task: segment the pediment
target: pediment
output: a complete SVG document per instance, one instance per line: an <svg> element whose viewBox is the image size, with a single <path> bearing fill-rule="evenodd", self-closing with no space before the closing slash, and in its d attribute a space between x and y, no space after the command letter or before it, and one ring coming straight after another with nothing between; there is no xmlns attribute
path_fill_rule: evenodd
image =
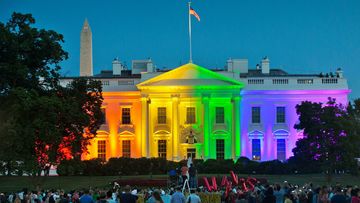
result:
<svg viewBox="0 0 360 203"><path fill-rule="evenodd" d="M118 134L121 136L134 136L135 134L134 133L130 131L125 130L121 132Z"/></svg>
<svg viewBox="0 0 360 203"><path fill-rule="evenodd" d="M172 70L145 81L136 86L140 89L145 89L149 87L169 87L173 86L182 87L196 87L201 88L212 87L240 89L240 88L245 87L243 83L230 78L223 75L200 66L192 63L188 63Z"/></svg>

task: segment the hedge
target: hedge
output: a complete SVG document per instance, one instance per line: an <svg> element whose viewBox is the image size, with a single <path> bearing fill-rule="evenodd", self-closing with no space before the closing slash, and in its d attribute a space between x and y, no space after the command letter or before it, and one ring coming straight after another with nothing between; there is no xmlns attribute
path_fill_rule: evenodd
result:
<svg viewBox="0 0 360 203"><path fill-rule="evenodd" d="M81 175L88 176L94 176L107 175L112 176L133 175L166 174L172 169L180 168L182 166L186 164L186 160L178 162L170 161L160 158L112 158L108 160L108 162L104 163L99 159L85 160L83 161L74 159L61 161L61 162L57 167L58 174L62 176L77 176ZM290 158L287 162L281 162L277 160L262 162L252 161L245 157L240 157L235 163L232 159L222 160L209 159L207 160L193 160L194 164L200 174L227 174L231 170L238 174L283 174L306 173L317 173L321 172L316 163L308 164Z"/></svg>

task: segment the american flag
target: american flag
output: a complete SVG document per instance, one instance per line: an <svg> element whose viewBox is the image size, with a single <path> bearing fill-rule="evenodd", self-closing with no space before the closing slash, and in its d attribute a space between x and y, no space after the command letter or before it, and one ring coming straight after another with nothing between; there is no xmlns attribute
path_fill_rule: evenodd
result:
<svg viewBox="0 0 360 203"><path fill-rule="evenodd" d="M189 12L190 15L194 15L197 19L199 21L200 21L200 17L199 16L191 6Z"/></svg>

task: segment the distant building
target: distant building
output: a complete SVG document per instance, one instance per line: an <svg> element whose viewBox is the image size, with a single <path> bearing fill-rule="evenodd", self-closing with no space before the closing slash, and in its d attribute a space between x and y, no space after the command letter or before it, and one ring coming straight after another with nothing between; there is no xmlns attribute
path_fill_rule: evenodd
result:
<svg viewBox="0 0 360 203"><path fill-rule="evenodd" d="M104 102L102 107L105 114L104 123L98 131L96 137L88 148L89 153L83 155L83 159L100 158L107 160L112 157L160 157L177 161L188 157L208 159L236 159L243 155L254 160L264 161L276 159L284 160L290 157L296 142L303 134L292 127L299 120L294 107L302 101L327 102L328 97L336 98L337 102L347 104L350 91L340 68L333 74L290 74L280 69L271 68L269 58L265 57L257 67L253 69L249 68L247 59L229 59L225 70L210 70L191 63L186 64L168 71L156 71L151 59L133 61L131 70L127 70L117 58L113 62L113 70L103 71L99 74L92 76L92 69L79 74L91 77L102 81ZM68 77L61 80L64 86L74 78ZM87 60L93 56L86 55L92 51L83 50L79 53L85 53ZM80 49L92 46L84 45ZM86 41L91 43L91 39Z"/></svg>

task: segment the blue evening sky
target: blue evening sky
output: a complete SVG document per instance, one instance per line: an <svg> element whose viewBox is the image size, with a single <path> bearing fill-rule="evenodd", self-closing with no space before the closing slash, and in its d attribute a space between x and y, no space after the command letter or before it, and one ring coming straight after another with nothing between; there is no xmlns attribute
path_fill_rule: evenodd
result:
<svg viewBox="0 0 360 203"><path fill-rule="evenodd" d="M193 19L193 54L194 62L205 67L223 67L228 58L248 58L250 66L254 67L263 56L269 56L271 63L271 67L281 68L291 73L315 73L335 71L337 67L342 67L352 90L351 99L360 97L360 81L359 77L360 63L360 0L221 0L193 0L193 7L201 17L201 23ZM55 30L65 36L64 49L69 52L70 59L62 63L62 73L68 76L75 76L79 74L79 38L84 19L88 18L93 34L93 52L94 74L104 69L111 69L111 62L114 57L118 57L129 66L134 59L144 59L151 57L158 68L168 67L172 68L188 61L188 35L187 0L181 0L70 0L54 1L44 0L0 0L0 21L7 21L13 12L31 13L35 17L37 27Z"/></svg>

